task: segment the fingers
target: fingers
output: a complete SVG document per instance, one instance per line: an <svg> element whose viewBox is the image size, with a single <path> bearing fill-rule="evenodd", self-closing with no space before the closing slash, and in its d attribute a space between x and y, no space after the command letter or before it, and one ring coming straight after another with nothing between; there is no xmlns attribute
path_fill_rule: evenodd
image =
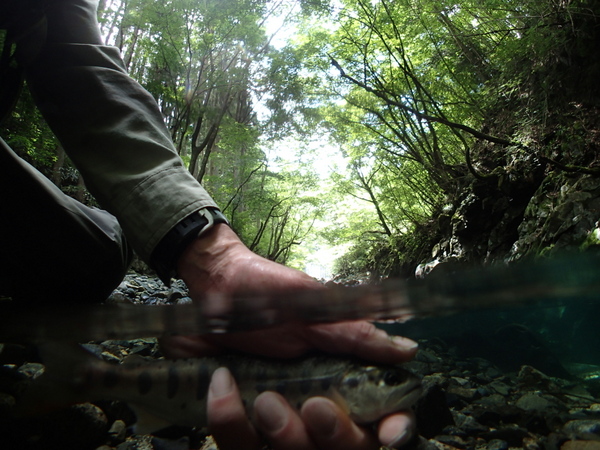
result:
<svg viewBox="0 0 600 450"><path fill-rule="evenodd" d="M258 450L262 448L261 440L248 419L235 382L228 369L219 367L213 374L208 394L207 402L208 428L218 445L220 450L238 450L242 448L249 450Z"/></svg>
<svg viewBox="0 0 600 450"><path fill-rule="evenodd" d="M355 424L346 413L330 400L320 397L309 398L301 408L300 414L292 408L282 396L274 392L264 392L257 397L254 404L255 429L248 418L240 397L238 389L229 371L223 367L214 372L209 390L207 407L209 430L221 450L257 450L262 448L263 437L274 450L315 450L319 449L338 450L374 450L380 448L380 442L389 447L398 448L410 440L414 431L415 423L414 416L408 412L402 412L387 417L379 424L378 431L379 440L372 432Z"/></svg>
<svg viewBox="0 0 600 450"><path fill-rule="evenodd" d="M264 392L257 397L254 404L255 424L265 438L275 450L316 450L317 448L313 443L302 420L295 410L293 410L282 396L274 392Z"/></svg>
<svg viewBox="0 0 600 450"><path fill-rule="evenodd" d="M355 321L321 325L314 325L306 328L304 334L305 340L315 347L330 353L351 354L368 360L387 363L398 363L407 361L413 358L418 349L418 344L410 339L398 336L390 336L384 331L365 321Z"/></svg>
<svg viewBox="0 0 600 450"><path fill-rule="evenodd" d="M378 430L379 441L384 445L391 448L399 448L409 442L412 438L414 434L416 425L416 420L413 413L409 411L403 411L385 418L379 423Z"/></svg>
<svg viewBox="0 0 600 450"><path fill-rule="evenodd" d="M340 450L344 449L349 450L360 450L379 449L380 445L374 435L365 429L355 424L336 404L322 397L315 397L307 400L304 404L301 410L301 416L308 432L319 448L323 449Z"/></svg>
<svg viewBox="0 0 600 450"><path fill-rule="evenodd" d="M161 347L166 357L173 358L181 358L202 355L214 355L226 348L273 357L297 357L314 348L333 354L349 354L373 361L393 364L404 362L413 358L418 348L417 343L409 339L398 336L390 336L367 321L356 321L331 324L305 326L294 324L284 327L280 327L243 333L220 334L189 337L179 336L161 337Z"/></svg>

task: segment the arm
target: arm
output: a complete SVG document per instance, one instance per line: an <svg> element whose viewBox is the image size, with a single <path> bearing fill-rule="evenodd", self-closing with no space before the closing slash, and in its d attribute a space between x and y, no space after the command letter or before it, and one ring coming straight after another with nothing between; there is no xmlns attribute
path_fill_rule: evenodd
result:
<svg viewBox="0 0 600 450"><path fill-rule="evenodd" d="M46 9L47 33L45 39L33 33L30 42L21 42L21 52L26 63L26 76L29 88L45 118L84 177L88 188L104 208L117 217L132 246L144 260L149 261L154 249L167 232L188 215L204 207L215 207L214 202L184 166L175 150L157 105L152 96L127 74L117 49L103 45L96 22L96 0L50 0Z"/></svg>
<svg viewBox="0 0 600 450"><path fill-rule="evenodd" d="M313 398L306 402L299 415L278 394L267 392L260 395L255 402L258 432L247 418L235 384L226 369L215 373L209 394L209 414L210 430L222 450L245 448L250 450L262 448L262 435L277 449L377 449L381 443L395 448L410 440L415 425L413 416L407 412L391 415L380 422L376 436L370 431L353 423L335 404L324 398ZM295 357L315 348L328 353L355 355L370 360L387 363L400 363L411 359L417 351L416 342L400 337L392 338L368 322L358 321L344 323L305 326L294 325L253 332L191 337L176 336L163 339L163 351L170 357L179 358L218 353L228 348L277 357ZM227 225L216 225L214 229L192 243L180 257L177 270L189 287L192 297L199 297L206 292L248 292L283 291L290 289L322 289L321 285L305 274L264 259L249 251Z"/></svg>

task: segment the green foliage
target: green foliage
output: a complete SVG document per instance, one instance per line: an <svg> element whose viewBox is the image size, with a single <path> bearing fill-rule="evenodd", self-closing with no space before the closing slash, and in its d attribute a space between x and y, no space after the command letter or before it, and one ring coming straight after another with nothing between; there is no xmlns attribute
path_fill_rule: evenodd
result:
<svg viewBox="0 0 600 450"><path fill-rule="evenodd" d="M590 44L593 40L594 10L587 2L468 0L457 3L426 0L343 0L332 14L329 25L306 31L300 40L312 51L305 64L321 72L321 79L330 93L320 111L337 143L349 158L349 175L339 175L335 181L340 189L373 205L377 226L367 225L361 229L380 233L386 238L357 244L340 269L347 272L350 267L375 268L382 262L373 256L386 247L390 258L398 251L403 252L398 261L420 254L411 250L423 248L421 244L410 245L408 236L427 225L429 218L444 205L459 201L462 190L474 177L495 183L521 176L512 170L516 152L532 160L532 147L544 138L550 106L555 101L563 107L576 81L561 91L557 89L566 77L575 78L568 70L561 74L561 64L573 62L582 55L597 54L587 46L575 45L573 39L586 36ZM569 130L570 135L578 134L578 140L555 138L573 154L574 147L584 149L588 133ZM490 143L496 144L495 153L473 153L475 147L488 149Z"/></svg>
<svg viewBox="0 0 600 450"><path fill-rule="evenodd" d="M25 90L18 102L15 108L2 125L2 134L3 138L16 153L27 160L33 163L36 167L44 172L47 168L51 167L56 159L55 149L57 144L56 140L44 121L40 114L35 107L29 93Z"/></svg>

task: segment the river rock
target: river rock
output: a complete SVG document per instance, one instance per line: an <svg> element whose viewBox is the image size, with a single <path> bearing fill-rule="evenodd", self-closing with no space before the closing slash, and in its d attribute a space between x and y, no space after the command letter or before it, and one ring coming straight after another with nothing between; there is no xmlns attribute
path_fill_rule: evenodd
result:
<svg viewBox="0 0 600 450"><path fill-rule="evenodd" d="M573 420L568 422L564 425L563 430L571 439L579 439L596 440L600 441L600 419L593 420Z"/></svg>
<svg viewBox="0 0 600 450"><path fill-rule="evenodd" d="M543 411L553 406L551 402L538 394L530 393L526 393L517 400L516 406L526 411Z"/></svg>
<svg viewBox="0 0 600 450"><path fill-rule="evenodd" d="M596 441L571 440L566 442L561 446L561 450L600 450L600 442Z"/></svg>
<svg viewBox="0 0 600 450"><path fill-rule="evenodd" d="M488 450L508 450L509 446L509 445L506 441L499 439L492 439L487 443L486 448Z"/></svg>

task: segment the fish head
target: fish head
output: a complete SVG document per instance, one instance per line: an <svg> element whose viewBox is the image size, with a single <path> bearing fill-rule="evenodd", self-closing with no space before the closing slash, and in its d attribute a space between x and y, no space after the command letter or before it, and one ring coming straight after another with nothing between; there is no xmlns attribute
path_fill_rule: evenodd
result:
<svg viewBox="0 0 600 450"><path fill-rule="evenodd" d="M338 392L344 400L350 417L357 423L372 423L391 413L411 408L418 399L421 393L421 379L414 374L398 366L377 366L357 365L346 371L338 386Z"/></svg>

